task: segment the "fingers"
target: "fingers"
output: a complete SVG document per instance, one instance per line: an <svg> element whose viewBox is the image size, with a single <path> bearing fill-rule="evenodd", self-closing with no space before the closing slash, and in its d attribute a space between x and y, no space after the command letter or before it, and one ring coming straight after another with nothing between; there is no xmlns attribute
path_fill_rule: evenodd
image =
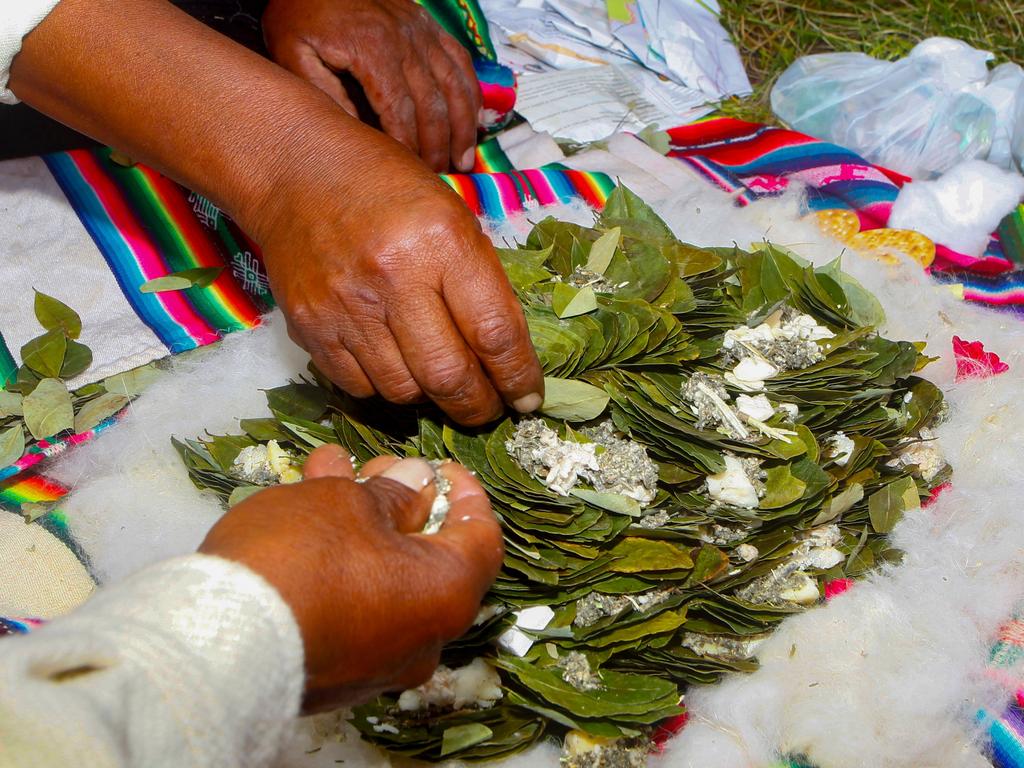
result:
<svg viewBox="0 0 1024 768"><path fill-rule="evenodd" d="M476 357L466 345L440 296L430 290L424 290L415 296L408 295L389 309L392 333L405 354L406 363L423 393L459 423L478 426L497 418L503 411L501 399L485 375Z"/></svg>
<svg viewBox="0 0 1024 768"><path fill-rule="evenodd" d="M416 103L411 92L404 72L397 58L386 53L378 56L356 57L350 66L336 64L333 57L328 62L337 69L348 69L361 85L371 106L378 117L384 131L416 154L420 153Z"/></svg>
<svg viewBox="0 0 1024 768"><path fill-rule="evenodd" d="M504 552L503 538L500 525L493 512L485 490L473 474L461 464L450 462L441 466L440 471L452 486L446 495L449 503L449 512L435 539L451 547L465 558L471 569L470 576L480 587L480 596L484 594L500 570Z"/></svg>
<svg viewBox="0 0 1024 768"><path fill-rule="evenodd" d="M307 350L317 368L344 391L357 398L369 398L377 392L375 386L354 356L339 342L329 349L295 340L297 344Z"/></svg>
<svg viewBox="0 0 1024 768"><path fill-rule="evenodd" d="M492 511L486 494L474 476L460 464L448 463L440 470L452 485L447 497L450 505L445 521L436 534L414 536L424 549L424 559L429 565L429 573L424 575L423 580L434 594L433 600L444 608L435 612L436 620L435 631L442 642L461 635L471 624L479 609L480 603L499 572L503 557L503 540L500 527Z"/></svg>
<svg viewBox="0 0 1024 768"><path fill-rule="evenodd" d="M327 444L318 447L308 455L303 469L304 479L308 480L328 477L353 480L355 475L351 456L342 446L331 444Z"/></svg>
<svg viewBox="0 0 1024 768"><path fill-rule="evenodd" d="M407 58L403 66L415 106L416 125L420 157L434 172L440 172L448 169L450 157L450 132L448 104L441 86L423 58L429 54L421 52L415 52Z"/></svg>
<svg viewBox="0 0 1024 768"><path fill-rule="evenodd" d="M285 68L314 85L331 97L341 108L354 117L358 117L357 109L334 71L326 65L312 47L302 42L295 42L278 50L275 55L276 60Z"/></svg>
<svg viewBox="0 0 1024 768"><path fill-rule="evenodd" d="M448 34L440 32L440 49L431 56L431 63L436 81L440 84L447 102L450 130L451 165L463 172L471 172L475 163L475 149L478 126L478 117L481 106L481 92L471 58L465 49Z"/></svg>
<svg viewBox="0 0 1024 768"><path fill-rule="evenodd" d="M407 366L400 347L387 324L381 320L366 318L359 320L350 317L348 331L350 338L338 340L338 346L344 344L358 356L357 363L365 373L375 390L388 401L399 404L408 404L423 401L424 392ZM429 335L422 335L418 340L421 346L431 347L433 342ZM409 296L403 298L402 303L414 303Z"/></svg>
<svg viewBox="0 0 1024 768"><path fill-rule="evenodd" d="M373 494L379 510L388 515L394 523L397 530L402 533L415 533L422 530L428 518L431 506L436 494L433 468L423 459L404 459L395 461L365 482L363 487Z"/></svg>
<svg viewBox="0 0 1024 768"><path fill-rule="evenodd" d="M543 403L543 373L531 341L522 309L490 244L482 234L471 233L476 240L465 247L467 258L458 265L459 273L444 281L444 298L459 331L480 362L505 402L521 413L533 412Z"/></svg>

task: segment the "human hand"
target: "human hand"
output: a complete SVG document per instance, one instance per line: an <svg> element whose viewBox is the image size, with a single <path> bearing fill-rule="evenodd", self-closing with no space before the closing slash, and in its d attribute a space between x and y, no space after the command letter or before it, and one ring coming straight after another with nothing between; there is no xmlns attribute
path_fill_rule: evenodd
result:
<svg viewBox="0 0 1024 768"><path fill-rule="evenodd" d="M438 664L442 645L464 633L476 616L481 601L500 568L503 552L502 535L482 487L465 467L449 462L440 470L451 483L448 518L436 535L421 535L435 494L433 469L424 460L379 457L367 463L360 474L368 480L357 484L349 457L339 446L321 446L307 458L304 483L264 489L231 509L211 530L199 551L242 563L271 583L291 607L304 640L307 677L305 699L307 712L366 701L385 691L415 687L428 679Z"/></svg>
<svg viewBox="0 0 1024 768"><path fill-rule="evenodd" d="M377 394L395 403L412 403L429 397L458 422L475 426L499 417L506 403L522 413L539 408L543 397L543 375L518 301L491 244L460 199L434 175L411 164L395 143L365 128L374 140L372 149L357 155L358 143L335 161L316 156L311 164L301 164L275 198L273 214L261 218L260 241L275 297L285 314L293 340L309 352L319 370L356 398Z"/></svg>
<svg viewBox="0 0 1024 768"><path fill-rule="evenodd" d="M471 58L465 49L436 23L426 10L410 0L270 0L263 17L264 34L269 52L277 63L320 88L354 117L357 111L336 73L348 72L360 83L384 130L423 159L435 171L445 171L451 166L465 172L472 169L481 96Z"/></svg>

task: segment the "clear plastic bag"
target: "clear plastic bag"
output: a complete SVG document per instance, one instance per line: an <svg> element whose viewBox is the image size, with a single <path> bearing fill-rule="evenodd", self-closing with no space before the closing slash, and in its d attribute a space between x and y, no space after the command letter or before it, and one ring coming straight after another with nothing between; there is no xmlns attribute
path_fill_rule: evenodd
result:
<svg viewBox="0 0 1024 768"><path fill-rule="evenodd" d="M895 62L881 61L860 53L822 54L800 58L784 72L771 93L772 108L779 119L794 129L852 149L873 162L917 178L933 178L959 162L970 159L987 159L995 144L1001 153L1003 167L1009 167L1011 136L1019 156L1023 141L1017 93L1024 81L1020 67L999 67L1000 79L990 85L989 54L960 41L933 37L917 45L907 57Z"/></svg>
<svg viewBox="0 0 1024 768"><path fill-rule="evenodd" d="M1024 173L1024 86L1018 90L1014 136L1012 142L1012 154L1021 172Z"/></svg>

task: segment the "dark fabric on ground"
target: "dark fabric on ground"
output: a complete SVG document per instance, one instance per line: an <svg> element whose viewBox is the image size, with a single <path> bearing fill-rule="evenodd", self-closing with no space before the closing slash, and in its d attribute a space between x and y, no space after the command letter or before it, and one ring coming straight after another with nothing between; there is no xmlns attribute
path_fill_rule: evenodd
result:
<svg viewBox="0 0 1024 768"><path fill-rule="evenodd" d="M0 104L0 160L37 155L52 152L94 146L96 142L23 104L11 106ZM268 0L174 0L174 4L208 26L261 54L266 55L259 19Z"/></svg>

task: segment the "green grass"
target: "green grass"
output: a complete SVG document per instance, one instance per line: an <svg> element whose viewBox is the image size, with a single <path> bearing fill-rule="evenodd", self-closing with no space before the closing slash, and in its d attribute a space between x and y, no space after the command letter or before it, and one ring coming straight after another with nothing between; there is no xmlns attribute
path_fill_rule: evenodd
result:
<svg viewBox="0 0 1024 768"><path fill-rule="evenodd" d="M773 122L768 101L771 86L785 68L801 55L832 51L860 51L879 58L892 59L902 57L919 41L932 35L957 38L994 53L999 61L1011 60L1024 65L1024 3L1019 0L843 0L720 0L723 22L733 35L755 89L753 97L723 104L722 109L726 114L762 122Z"/></svg>

